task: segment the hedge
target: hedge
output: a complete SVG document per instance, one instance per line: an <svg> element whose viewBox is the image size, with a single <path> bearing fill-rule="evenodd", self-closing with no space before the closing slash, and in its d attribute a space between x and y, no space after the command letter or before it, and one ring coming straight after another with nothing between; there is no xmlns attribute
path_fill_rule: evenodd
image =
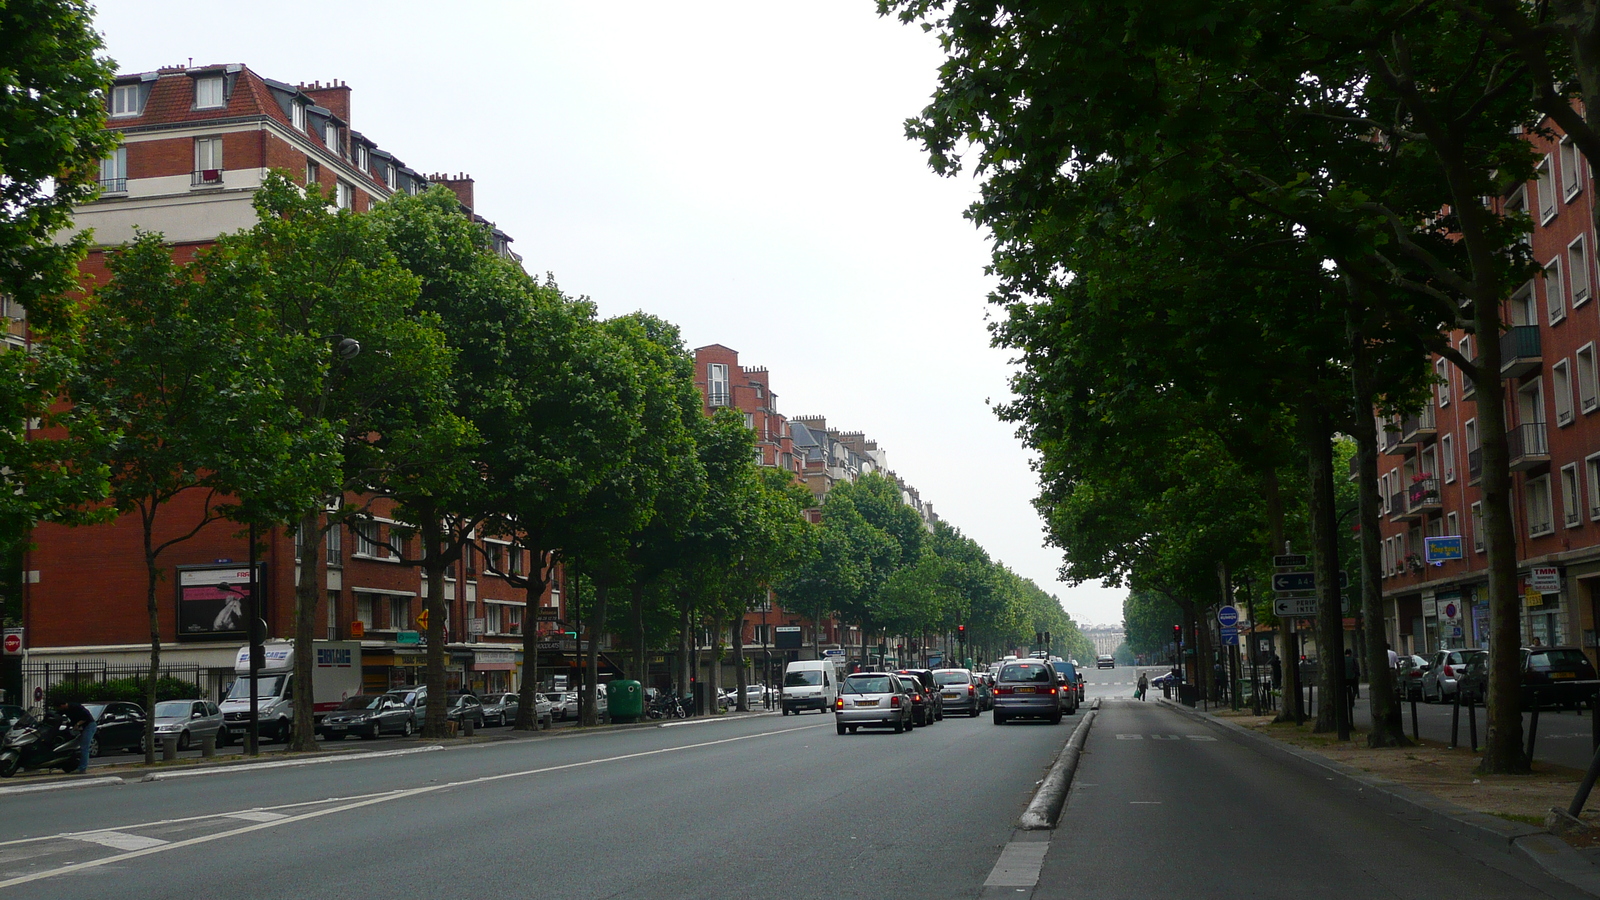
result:
<svg viewBox="0 0 1600 900"><path fill-rule="evenodd" d="M46 694L47 705L54 706L58 700L83 703L98 702L130 702L142 705L147 701L146 678L129 677L97 681L59 682L49 687ZM162 676L156 682L156 701L184 699L197 699L202 696L200 687L197 683L170 676Z"/></svg>

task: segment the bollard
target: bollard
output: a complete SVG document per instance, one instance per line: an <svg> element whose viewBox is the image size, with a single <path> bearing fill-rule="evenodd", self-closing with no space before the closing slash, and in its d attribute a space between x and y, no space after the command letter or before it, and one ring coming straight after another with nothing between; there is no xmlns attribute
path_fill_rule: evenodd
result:
<svg viewBox="0 0 1600 900"><path fill-rule="evenodd" d="M1468 700L1469 736L1471 744L1471 749L1475 754L1478 750L1478 735L1475 710L1475 697Z"/></svg>
<svg viewBox="0 0 1600 900"><path fill-rule="evenodd" d="M1453 750L1457 749L1458 743L1460 711L1461 693L1459 689L1455 692L1452 709L1451 722L1451 735L1449 744L1447 749Z"/></svg>
<svg viewBox="0 0 1600 900"><path fill-rule="evenodd" d="M475 722L471 717L463 716L462 721L462 732L464 736L469 737L474 736Z"/></svg>
<svg viewBox="0 0 1600 900"><path fill-rule="evenodd" d="M211 758L216 755L217 733L212 731L201 738L201 754L202 758Z"/></svg>
<svg viewBox="0 0 1600 900"><path fill-rule="evenodd" d="M1308 697L1305 710L1305 716L1314 718L1316 714L1316 686L1310 683L1307 687Z"/></svg>
<svg viewBox="0 0 1600 900"><path fill-rule="evenodd" d="M1415 742L1420 743L1420 737L1418 725L1417 700L1414 696L1410 698L1411 722L1412 722L1413 738Z"/></svg>
<svg viewBox="0 0 1600 900"><path fill-rule="evenodd" d="M167 761L177 760L178 756L178 735L167 734L160 737L162 748L162 760Z"/></svg>

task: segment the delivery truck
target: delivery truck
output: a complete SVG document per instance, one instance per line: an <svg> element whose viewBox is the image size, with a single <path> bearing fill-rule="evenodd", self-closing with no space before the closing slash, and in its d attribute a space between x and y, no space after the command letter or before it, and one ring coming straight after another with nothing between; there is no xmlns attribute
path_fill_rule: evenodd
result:
<svg viewBox="0 0 1600 900"><path fill-rule="evenodd" d="M258 734L267 739L288 740L293 719L293 696L298 687L294 682L294 644L289 641L266 641L263 662L258 671L257 692ZM319 720L325 713L337 708L345 699L362 692L361 646L358 641L317 641L313 643L314 662L311 687L314 699L314 717ZM230 733L243 734L248 728L250 701L250 648L246 644L237 652L235 668L236 678L220 706Z"/></svg>

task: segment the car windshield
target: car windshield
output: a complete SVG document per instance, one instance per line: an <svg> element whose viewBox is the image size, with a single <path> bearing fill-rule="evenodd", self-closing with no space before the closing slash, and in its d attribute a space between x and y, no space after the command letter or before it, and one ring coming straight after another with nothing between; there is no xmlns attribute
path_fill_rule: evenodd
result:
<svg viewBox="0 0 1600 900"><path fill-rule="evenodd" d="M936 685L964 684L970 683L970 675L965 672L937 672L934 676Z"/></svg>
<svg viewBox="0 0 1600 900"><path fill-rule="evenodd" d="M846 680L847 685L854 691L860 693L888 693L893 691L889 675L851 675Z"/></svg>
<svg viewBox="0 0 1600 900"><path fill-rule="evenodd" d="M157 718L187 718L192 710L192 701L165 701L157 704L154 713Z"/></svg>
<svg viewBox="0 0 1600 900"><path fill-rule="evenodd" d="M1533 652L1529 659L1529 666L1541 668L1580 668L1587 661L1580 651L1573 649L1555 649Z"/></svg>
<svg viewBox="0 0 1600 900"><path fill-rule="evenodd" d="M1023 682L1050 682L1052 678L1049 669L1041 665L1008 665L1001 671L1000 681Z"/></svg>
<svg viewBox="0 0 1600 900"><path fill-rule="evenodd" d="M792 687L797 686L813 686L822 684L822 674L820 670L813 669L786 672L784 680L784 686Z"/></svg>
<svg viewBox="0 0 1600 900"><path fill-rule="evenodd" d="M356 695L348 698L339 705L338 709L345 710L354 710L375 709L383 700L383 696L367 695Z"/></svg>
<svg viewBox="0 0 1600 900"><path fill-rule="evenodd" d="M258 676L258 687L256 697L273 697L277 696L285 676L278 675ZM248 700L250 696L249 683L249 677L240 677L234 682L227 699L232 700Z"/></svg>

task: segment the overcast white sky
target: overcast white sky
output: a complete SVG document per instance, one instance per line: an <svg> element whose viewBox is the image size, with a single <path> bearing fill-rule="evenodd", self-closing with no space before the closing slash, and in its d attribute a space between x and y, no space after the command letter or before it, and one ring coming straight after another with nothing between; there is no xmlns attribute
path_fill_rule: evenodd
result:
<svg viewBox="0 0 1600 900"><path fill-rule="evenodd" d="M960 215L977 191L973 180L937 178L903 132L903 120L921 110L933 88L940 52L930 35L876 16L872 0L813 0L807 3L735 2L339 2L205 5L167 0L100 0L97 21L121 72L179 64L242 63L265 76L290 83L341 80L352 86L352 126L422 173L465 173L476 179L476 210L510 234L531 273L552 272L566 292L591 296L605 316L643 309L677 323L691 347L720 342L739 351L742 365L769 367L780 412L825 415L831 426L862 431L888 450L890 466L950 521L1011 567L1056 595L1080 624L1119 623L1123 591L1058 583L1059 552L1044 547L1027 452L988 406L1007 397L1007 353L988 347L984 237Z"/></svg>

